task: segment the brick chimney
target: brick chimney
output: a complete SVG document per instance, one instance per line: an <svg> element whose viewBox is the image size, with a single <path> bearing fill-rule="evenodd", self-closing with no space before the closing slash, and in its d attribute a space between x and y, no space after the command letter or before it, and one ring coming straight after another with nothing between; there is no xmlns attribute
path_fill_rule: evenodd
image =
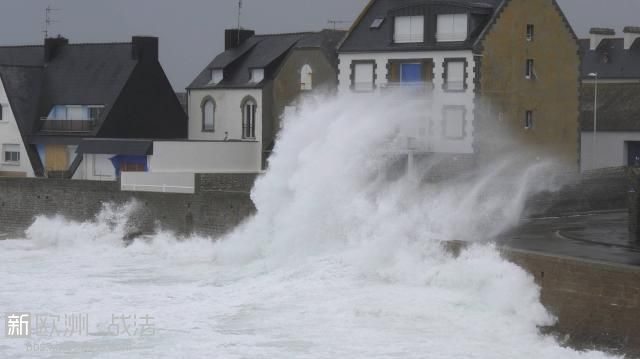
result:
<svg viewBox="0 0 640 359"><path fill-rule="evenodd" d="M245 41L255 35L255 31L251 30L241 29L240 30L236 29L226 29L225 32L225 51L227 50L236 48L243 44Z"/></svg>
<svg viewBox="0 0 640 359"><path fill-rule="evenodd" d="M51 62L59 53L62 47L69 44L69 40L59 35L54 38L46 38L44 44L44 57L45 63Z"/></svg>
<svg viewBox="0 0 640 359"><path fill-rule="evenodd" d="M599 47L602 42L608 39L615 38L615 31L610 28L591 28L589 34L590 32L590 50L594 51Z"/></svg>
<svg viewBox="0 0 640 359"><path fill-rule="evenodd" d="M634 45L639 38L640 40L640 27L632 26L628 26L623 29L624 35L624 49L626 50L630 50Z"/></svg>
<svg viewBox="0 0 640 359"><path fill-rule="evenodd" d="M158 61L158 52L159 46L158 37L137 36L133 36L132 39L132 57L134 60L147 61Z"/></svg>

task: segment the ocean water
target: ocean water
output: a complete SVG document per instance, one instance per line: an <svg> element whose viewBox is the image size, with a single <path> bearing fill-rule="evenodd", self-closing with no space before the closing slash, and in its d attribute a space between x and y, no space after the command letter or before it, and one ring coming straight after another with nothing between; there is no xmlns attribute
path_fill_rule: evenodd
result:
<svg viewBox="0 0 640 359"><path fill-rule="evenodd" d="M251 195L259 212L235 230L220 238L197 237L182 238L163 230L126 246L121 239L126 232L128 217L138 209L136 201L118 206L107 203L94 220L79 224L60 217L38 217L22 239L0 241L0 307L4 313L30 313L35 329L29 338L0 338L0 357L16 358L434 358L606 358L610 355L596 351L580 352L567 347L551 336L541 334L540 327L551 325L557 320L540 302L540 291L530 274L502 258L490 240L518 222L527 196L550 186L542 182L548 163L525 164L514 158L502 158L473 176L463 176L439 184L424 184L419 177L429 174L438 163L424 159L412 175L388 176L397 158L390 156L421 119L413 115L425 110L391 97L340 97L309 100L295 117L287 118L266 174L259 178ZM472 244L457 257L444 249L443 241L463 240Z"/></svg>

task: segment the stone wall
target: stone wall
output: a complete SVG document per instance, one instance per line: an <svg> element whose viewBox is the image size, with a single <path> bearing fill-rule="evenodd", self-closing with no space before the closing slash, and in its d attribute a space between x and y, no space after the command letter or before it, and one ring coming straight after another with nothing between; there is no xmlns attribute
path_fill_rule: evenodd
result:
<svg viewBox="0 0 640 359"><path fill-rule="evenodd" d="M91 220L101 210L103 203L123 204L135 199L140 205L133 215L132 223L141 232L152 232L156 227L182 233L194 232L210 235L218 235L230 230L255 211L254 207L249 195L256 175L218 174L196 175L196 191L195 195L137 192L120 192L119 182L105 182L56 179L32 179L0 178L0 234L8 234L12 236L22 236L21 232L30 226L37 215L61 215L69 219L79 221Z"/></svg>
<svg viewBox="0 0 640 359"><path fill-rule="evenodd" d="M558 319L556 326L550 329L552 333L568 335L568 344L585 349L591 349L595 346L609 348L619 351L631 357L640 357L640 267L617 265L510 249L503 249L506 258L522 267L533 275L541 288L541 301Z"/></svg>

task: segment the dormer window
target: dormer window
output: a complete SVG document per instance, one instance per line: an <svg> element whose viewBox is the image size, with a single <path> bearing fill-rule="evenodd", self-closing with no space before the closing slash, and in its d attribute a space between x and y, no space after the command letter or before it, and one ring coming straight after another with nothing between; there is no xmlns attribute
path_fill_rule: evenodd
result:
<svg viewBox="0 0 640 359"><path fill-rule="evenodd" d="M252 69L250 75L250 81L248 82L256 84L262 82L264 79L264 69L260 68L261 69Z"/></svg>
<svg viewBox="0 0 640 359"><path fill-rule="evenodd" d="M438 42L458 42L467 40L468 28L468 21L467 14L443 14L437 16L437 33L436 37Z"/></svg>
<svg viewBox="0 0 640 359"><path fill-rule="evenodd" d="M424 16L395 16L394 39L394 43L419 43L424 42Z"/></svg>
<svg viewBox="0 0 640 359"><path fill-rule="evenodd" d="M222 69L215 69L211 70L211 82L212 84L216 84L220 83L223 79L224 78L224 74Z"/></svg>

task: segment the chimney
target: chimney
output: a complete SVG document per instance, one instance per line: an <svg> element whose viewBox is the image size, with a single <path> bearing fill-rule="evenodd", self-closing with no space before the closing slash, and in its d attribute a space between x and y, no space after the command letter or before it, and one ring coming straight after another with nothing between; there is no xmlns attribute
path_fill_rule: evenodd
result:
<svg viewBox="0 0 640 359"><path fill-rule="evenodd" d="M134 60L147 61L158 61L158 50L159 46L157 37L138 36L134 36L132 39L132 57Z"/></svg>
<svg viewBox="0 0 640 359"><path fill-rule="evenodd" d="M624 48L625 50L629 50L633 47L636 42L640 37L640 27L630 26L628 26L623 29L624 35Z"/></svg>
<svg viewBox="0 0 640 359"><path fill-rule="evenodd" d="M255 35L255 31L251 30L241 29L226 29L225 32L225 51L236 48L243 44L245 41Z"/></svg>
<svg viewBox="0 0 640 359"><path fill-rule="evenodd" d="M590 32L590 50L592 51L596 50L600 46L603 41L608 39L615 38L615 31L610 28L591 28L589 34Z"/></svg>
<svg viewBox="0 0 640 359"><path fill-rule="evenodd" d="M68 45L69 41L65 38L59 35L55 38L46 38L44 44L44 51L45 63L49 63L58 55L60 51L63 46Z"/></svg>

